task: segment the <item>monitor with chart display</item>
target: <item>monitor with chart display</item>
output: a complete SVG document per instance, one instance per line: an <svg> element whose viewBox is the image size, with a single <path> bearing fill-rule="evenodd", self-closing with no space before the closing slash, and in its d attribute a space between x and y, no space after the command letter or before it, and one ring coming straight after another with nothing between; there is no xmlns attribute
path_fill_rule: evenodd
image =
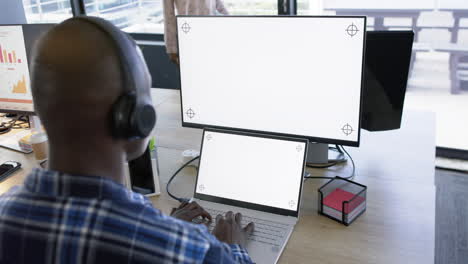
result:
<svg viewBox="0 0 468 264"><path fill-rule="evenodd" d="M51 28L53 24L30 24L26 25L0 25L0 112L33 114L34 110L30 84L31 86L29 63L32 50L34 44L41 34Z"/></svg>
<svg viewBox="0 0 468 264"><path fill-rule="evenodd" d="M278 17L220 16L216 17L180 16L177 19L180 63L182 115L183 126L200 128L208 127L267 133L306 138L314 142L359 146L360 120L366 21L366 17Z"/></svg>

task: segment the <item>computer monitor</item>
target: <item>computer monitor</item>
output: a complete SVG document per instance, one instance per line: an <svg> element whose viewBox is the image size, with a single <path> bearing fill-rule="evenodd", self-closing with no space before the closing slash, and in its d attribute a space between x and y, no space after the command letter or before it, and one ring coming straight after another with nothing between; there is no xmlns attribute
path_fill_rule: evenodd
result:
<svg viewBox="0 0 468 264"><path fill-rule="evenodd" d="M0 113L6 113L33 114L34 110L31 91L29 66L33 45L42 33L50 29L54 24L27 24L23 25L0 25Z"/></svg>
<svg viewBox="0 0 468 264"><path fill-rule="evenodd" d="M177 16L182 111L182 126L200 128L207 127L266 133L305 138L313 142L358 146L360 138L360 123L366 18L361 16L348 17L328 16L302 16L298 17L276 16Z"/></svg>
<svg viewBox="0 0 468 264"><path fill-rule="evenodd" d="M400 128L404 102L407 85L414 35L413 31L367 31L366 48L365 79L365 84L363 102L362 128L371 131L382 131L396 129Z"/></svg>

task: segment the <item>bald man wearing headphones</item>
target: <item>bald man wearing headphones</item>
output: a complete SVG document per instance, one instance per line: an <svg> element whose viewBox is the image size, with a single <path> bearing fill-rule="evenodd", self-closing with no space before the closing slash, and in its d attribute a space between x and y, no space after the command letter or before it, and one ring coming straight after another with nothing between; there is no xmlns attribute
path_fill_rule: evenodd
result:
<svg viewBox="0 0 468 264"><path fill-rule="evenodd" d="M247 238L254 228L253 223L243 227L241 223L242 215L229 212L225 216L216 216L216 227L211 235L205 226L191 223L194 218L201 217L211 220L211 216L196 203L184 203L169 217L153 207L148 199L123 187L124 175L122 164L143 154L156 120L156 114L151 102L150 91L151 79L141 53L132 39L103 19L79 17L63 22L42 36L35 50L31 64L31 81L35 108L49 136L49 169L35 169L27 176L23 186L13 188L0 197L0 263L89 263L252 263L245 249Z"/></svg>

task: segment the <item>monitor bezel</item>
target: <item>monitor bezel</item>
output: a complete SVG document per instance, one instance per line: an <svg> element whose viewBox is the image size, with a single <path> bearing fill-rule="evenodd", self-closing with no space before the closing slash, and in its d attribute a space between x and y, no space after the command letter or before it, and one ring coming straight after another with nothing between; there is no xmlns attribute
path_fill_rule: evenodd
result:
<svg viewBox="0 0 468 264"><path fill-rule="evenodd" d="M207 128L203 130L201 144L199 169L198 167L194 189L194 198L210 202L219 203L239 207L260 211L276 214L287 216L298 217L301 206L301 202L303 190L304 176L306 168L306 164L308 151L308 145L309 143L307 139L286 137L282 136L276 136L269 134L264 134L245 132L230 130L226 130ZM302 143L305 145L302 170L301 172L300 187L298 198L296 210L289 210L281 208L263 205L215 196L203 194L197 192L198 179L202 164L201 160L203 156L203 147L206 132L211 132L235 135L247 136L271 139Z"/></svg>
<svg viewBox="0 0 468 264"><path fill-rule="evenodd" d="M4 109L0 108L0 113L11 114L25 115L32 116L37 115L33 107L33 110L31 111L20 110ZM48 26L53 26L57 24L51 23L29 23L27 24L4 24L0 25L0 27L5 26L21 26L23 30L23 39L24 37L24 28L25 26L34 25L32 26L38 25L43 26L41 25ZM29 75L31 76L31 64L29 58L25 58L27 59ZM33 105L34 107L34 99L33 101Z"/></svg>
<svg viewBox="0 0 468 264"><path fill-rule="evenodd" d="M218 16L194 15L177 15L176 23L177 27L176 35L179 35L179 18L189 17L190 18L215 18L219 19L228 18L276 18L281 19L312 18L358 18L364 20L363 49L363 53L361 67L361 86L359 110L359 118L357 131L358 133L357 141L345 140L329 138L308 136L304 135L283 133L259 130L253 130L242 128L219 126L188 122L184 120L183 105L182 71L180 65L180 48L179 46L180 38L177 38L177 48L179 56L179 80L181 108L181 115L182 127L205 129L207 128L235 130L240 132L255 133L269 134L277 136L292 137L298 138L296 137L304 138L311 142L329 144L335 144L347 146L358 147L360 146L362 114L363 112L363 100L365 80L365 61L367 22L367 16L276 16L270 15L254 16L250 15Z"/></svg>

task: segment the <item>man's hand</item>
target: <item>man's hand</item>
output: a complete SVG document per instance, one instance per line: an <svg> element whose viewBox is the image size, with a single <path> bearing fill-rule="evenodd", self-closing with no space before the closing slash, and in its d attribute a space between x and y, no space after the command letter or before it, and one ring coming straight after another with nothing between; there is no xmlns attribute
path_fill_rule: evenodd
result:
<svg viewBox="0 0 468 264"><path fill-rule="evenodd" d="M179 55L176 53L170 53L168 54L170 59L173 63L174 63L178 65L180 64L179 61Z"/></svg>
<svg viewBox="0 0 468 264"><path fill-rule="evenodd" d="M188 222L192 222L192 220L198 217L202 217L205 223L206 222L211 222L211 216L205 209L195 202L194 202L189 203L185 202L180 204L181 205L177 208L173 208L172 207L171 216Z"/></svg>
<svg viewBox="0 0 468 264"><path fill-rule="evenodd" d="M212 218L210 214L206 211L199 205L195 202L191 202L191 203L184 202L177 208L173 208L171 212L171 216L188 222L192 222L192 220L198 217L202 217L205 220L209 220L206 222L211 222Z"/></svg>
<svg viewBox="0 0 468 264"><path fill-rule="evenodd" d="M229 244L237 244L245 248L247 241L248 237L254 230L254 223L250 223L243 229L241 224L242 220L242 214L238 213L234 215L232 211L227 212L225 217L219 214L216 218L216 225L213 231L213 235L217 237L220 241L225 242Z"/></svg>

